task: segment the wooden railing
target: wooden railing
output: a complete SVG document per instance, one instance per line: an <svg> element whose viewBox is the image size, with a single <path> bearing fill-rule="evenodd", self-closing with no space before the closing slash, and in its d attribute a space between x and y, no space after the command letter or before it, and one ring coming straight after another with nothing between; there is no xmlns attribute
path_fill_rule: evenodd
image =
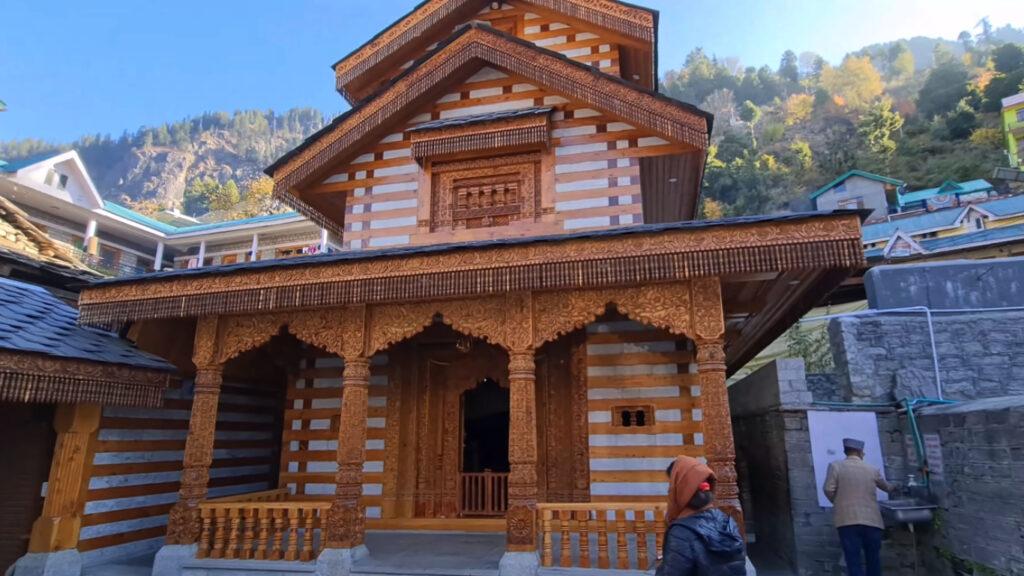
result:
<svg viewBox="0 0 1024 576"><path fill-rule="evenodd" d="M500 516L506 514L508 502L508 473L483 472L481 473L461 473L460 489L461 513L464 516Z"/></svg>
<svg viewBox="0 0 1024 576"><path fill-rule="evenodd" d="M665 505L641 503L547 503L538 505L542 539L541 566L552 567L556 563L562 567L636 569L645 570L654 565L654 560L661 548L665 529Z"/></svg>
<svg viewBox="0 0 1024 576"><path fill-rule="evenodd" d="M196 558L308 561L316 559L322 545L320 534L330 506L330 501L287 501L288 491L261 492L200 502L201 533Z"/></svg>

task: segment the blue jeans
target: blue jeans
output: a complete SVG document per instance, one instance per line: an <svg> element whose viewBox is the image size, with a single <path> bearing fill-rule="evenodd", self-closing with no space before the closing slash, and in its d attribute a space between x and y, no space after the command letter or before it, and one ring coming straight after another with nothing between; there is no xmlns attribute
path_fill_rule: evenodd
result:
<svg viewBox="0 0 1024 576"><path fill-rule="evenodd" d="M883 529L865 525L851 525L838 528L839 536L845 559L849 576L881 576L880 552ZM863 549L863 561L861 554Z"/></svg>

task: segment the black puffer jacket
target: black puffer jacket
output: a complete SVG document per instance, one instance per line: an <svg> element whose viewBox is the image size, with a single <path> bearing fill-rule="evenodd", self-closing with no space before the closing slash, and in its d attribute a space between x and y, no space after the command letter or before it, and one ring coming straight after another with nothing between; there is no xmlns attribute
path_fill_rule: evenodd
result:
<svg viewBox="0 0 1024 576"><path fill-rule="evenodd" d="M746 561L743 541L735 523L729 516L717 509L710 509L694 515L677 520L670 525L664 538L663 559L656 572L656 576L746 576Z"/></svg>

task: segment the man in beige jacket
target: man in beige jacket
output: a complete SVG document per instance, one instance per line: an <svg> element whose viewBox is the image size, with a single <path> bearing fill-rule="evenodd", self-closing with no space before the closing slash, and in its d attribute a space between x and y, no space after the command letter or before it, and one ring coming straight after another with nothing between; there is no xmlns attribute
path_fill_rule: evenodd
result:
<svg viewBox="0 0 1024 576"><path fill-rule="evenodd" d="M886 482L878 469L864 461L864 441L848 438L842 440L846 458L829 464L824 489L825 494L834 506L834 522L838 530L849 576L881 576L880 554L882 535L884 526L877 501L876 488L889 492L894 491L894 486Z"/></svg>

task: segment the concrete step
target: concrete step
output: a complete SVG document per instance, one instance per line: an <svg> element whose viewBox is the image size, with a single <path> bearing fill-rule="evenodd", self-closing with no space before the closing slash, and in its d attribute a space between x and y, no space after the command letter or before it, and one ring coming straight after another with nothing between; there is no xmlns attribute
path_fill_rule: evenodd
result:
<svg viewBox="0 0 1024 576"><path fill-rule="evenodd" d="M252 560L204 559L196 559L183 563L181 576L245 576L249 575L262 576L302 576L316 574L316 562Z"/></svg>

